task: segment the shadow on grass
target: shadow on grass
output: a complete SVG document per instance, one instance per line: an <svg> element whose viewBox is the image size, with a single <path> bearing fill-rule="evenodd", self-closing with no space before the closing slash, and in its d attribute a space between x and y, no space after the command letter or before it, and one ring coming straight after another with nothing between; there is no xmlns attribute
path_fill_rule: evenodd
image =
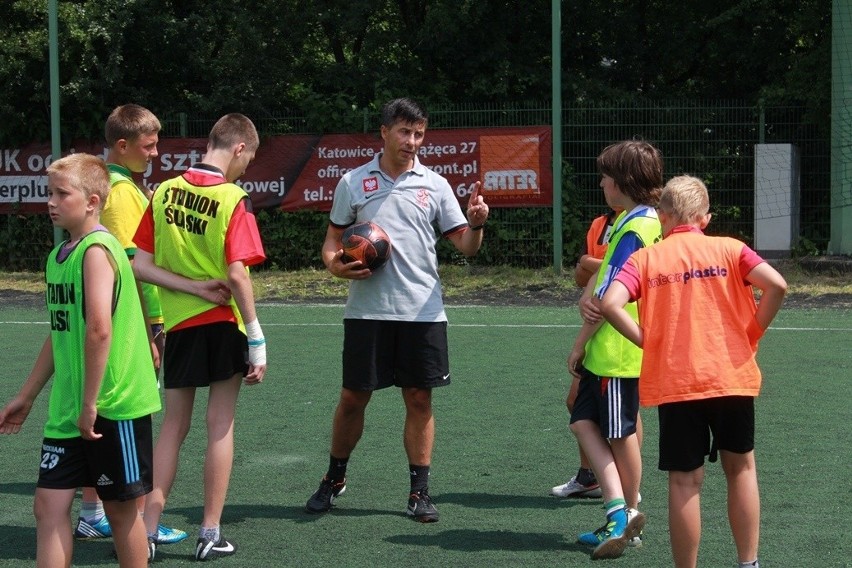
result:
<svg viewBox="0 0 852 568"><path fill-rule="evenodd" d="M0 560L10 560L21 561L21 565L31 566L35 564L37 542L36 531L35 527L22 527L5 525L0 533ZM86 540L74 540L73 564L86 566L103 564L112 565L116 564L112 539Z"/></svg>
<svg viewBox="0 0 852 568"><path fill-rule="evenodd" d="M299 523L309 523L317 521L322 518L325 514L311 514L306 512L303 506L284 506L256 504L226 504L223 513L223 524L243 522L248 519L284 519ZM405 517L405 513L397 509L391 510L384 509L340 508L335 507L328 513L338 517L350 517L355 518L381 516L401 516ZM165 513L172 515L182 516L189 525L198 525L203 515L203 510L201 506L193 507L169 508L167 505Z"/></svg>
<svg viewBox="0 0 852 568"><path fill-rule="evenodd" d="M35 481L32 482L0 483L0 494L34 495L36 485Z"/></svg>
<svg viewBox="0 0 852 568"><path fill-rule="evenodd" d="M472 493L439 493L434 496L435 505L443 503L451 503L467 507L479 509L534 509L538 510L545 509L550 510L583 505L600 507L601 499L562 499L550 496L511 495L487 493Z"/></svg>
<svg viewBox="0 0 852 568"><path fill-rule="evenodd" d="M538 552L555 551L571 551L589 553L590 548L575 542L568 542L564 534L502 531L486 531L471 529L446 530L433 534L418 534L400 535L384 538L388 543L421 547L425 545L435 546L444 550L467 552L490 551Z"/></svg>
<svg viewBox="0 0 852 568"><path fill-rule="evenodd" d="M34 527L25 527L4 525L2 529L0 540L0 559L11 559L34 562L36 550L36 532Z"/></svg>

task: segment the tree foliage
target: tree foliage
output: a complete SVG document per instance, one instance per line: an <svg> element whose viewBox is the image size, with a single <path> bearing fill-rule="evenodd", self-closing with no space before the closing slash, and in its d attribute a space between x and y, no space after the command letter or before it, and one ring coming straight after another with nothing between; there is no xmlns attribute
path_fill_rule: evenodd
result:
<svg viewBox="0 0 852 568"><path fill-rule="evenodd" d="M62 130L66 138L99 136L105 115L116 105L131 101L146 105L161 117L180 112L213 116L237 110L258 118L284 112L302 112L318 132L339 129L343 109L374 109L390 96L415 95L429 104L539 100L550 97L550 3L511 0L244 0L234 3L221 0L59 0L59 42ZM806 104L816 119L827 118L830 98L830 0L639 0L633 1L585 0L562 3L563 101L604 99L696 97ZM0 6L0 144L16 144L47 139L49 131L47 0L5 0Z"/></svg>

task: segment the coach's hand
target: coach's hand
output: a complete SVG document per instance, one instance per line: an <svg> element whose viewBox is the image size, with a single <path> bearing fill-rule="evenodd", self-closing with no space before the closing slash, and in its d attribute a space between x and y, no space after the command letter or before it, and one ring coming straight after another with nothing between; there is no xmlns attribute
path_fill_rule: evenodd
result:
<svg viewBox="0 0 852 568"><path fill-rule="evenodd" d="M342 262L343 248L335 253L328 266L328 270L335 276L342 278L353 279L359 280L368 278L372 275L372 271L367 268L358 260L348 263Z"/></svg>
<svg viewBox="0 0 852 568"><path fill-rule="evenodd" d="M471 227L480 227L486 223L489 213L489 208L480 192L481 186L481 182L477 181L474 185L467 206L466 215L468 222Z"/></svg>

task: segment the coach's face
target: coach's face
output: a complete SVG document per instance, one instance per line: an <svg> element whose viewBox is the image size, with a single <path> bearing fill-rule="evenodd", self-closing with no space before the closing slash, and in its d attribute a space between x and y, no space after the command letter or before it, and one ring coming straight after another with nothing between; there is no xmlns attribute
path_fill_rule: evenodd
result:
<svg viewBox="0 0 852 568"><path fill-rule="evenodd" d="M384 155L386 159L400 170L406 170L413 167L415 157L424 139L426 127L426 122L414 123L409 123L401 120L394 123L391 127L381 126L381 133L384 143Z"/></svg>

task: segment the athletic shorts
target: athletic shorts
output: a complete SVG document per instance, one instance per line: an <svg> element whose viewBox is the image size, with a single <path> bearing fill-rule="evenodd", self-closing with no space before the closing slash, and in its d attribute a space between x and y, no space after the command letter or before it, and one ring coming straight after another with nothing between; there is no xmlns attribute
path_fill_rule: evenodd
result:
<svg viewBox="0 0 852 568"><path fill-rule="evenodd" d="M65 439L44 438L42 447L38 487L52 489L74 489L80 487L95 487L102 501L128 501L147 494L152 490L153 476L153 448L151 415L131 420L114 421L98 416L93 429L103 437L93 441L77 437Z"/></svg>
<svg viewBox="0 0 852 568"><path fill-rule="evenodd" d="M710 455L710 461L715 461L715 450L723 450L743 454L753 450L755 425L754 397L730 396L664 404L658 407L659 427L659 469L665 471L692 471L704 465L704 457Z"/></svg>
<svg viewBox="0 0 852 568"><path fill-rule="evenodd" d="M362 391L371 391L393 386L404 388L411 387L429 389L450 384L447 335L447 322L409 322L378 320L344 319L343 371L343 387L351 390Z"/></svg>
<svg viewBox="0 0 852 568"><path fill-rule="evenodd" d="M244 376L248 370L248 351L247 338L234 322L217 322L169 332L163 363L163 384L165 389L192 387L208 387L211 383L229 379L236 375Z"/></svg>
<svg viewBox="0 0 852 568"><path fill-rule="evenodd" d="M572 424L581 420L590 420L599 426L602 436L608 439L625 438L635 433L639 406L638 378L614 378L600 377L580 366L581 379L579 383L578 391L570 421Z"/></svg>

